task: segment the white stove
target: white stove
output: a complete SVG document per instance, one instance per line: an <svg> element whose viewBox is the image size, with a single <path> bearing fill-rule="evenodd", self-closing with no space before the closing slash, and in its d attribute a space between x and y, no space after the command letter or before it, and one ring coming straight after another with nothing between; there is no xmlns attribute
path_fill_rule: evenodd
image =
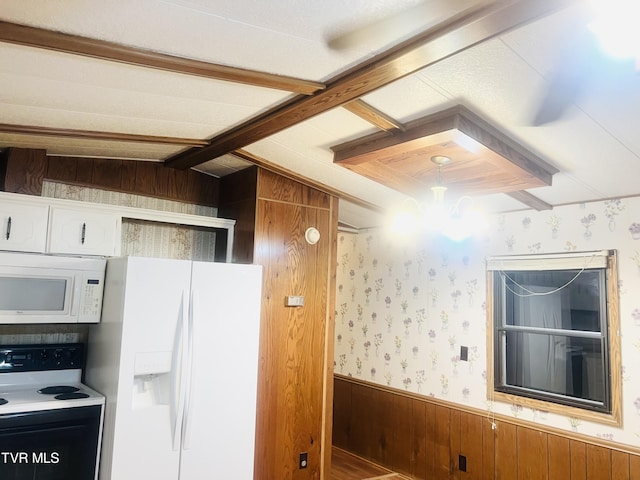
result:
<svg viewBox="0 0 640 480"><path fill-rule="evenodd" d="M0 478L9 478L17 480L97 480L105 397L82 383L82 369L85 361L84 344L56 344L52 345L20 345L14 346L0 345L0 453Z"/></svg>
<svg viewBox="0 0 640 480"><path fill-rule="evenodd" d="M0 415L7 413L18 413L76 407L92 405L104 405L105 397L96 391L81 383L81 369L76 369L39 372L9 373L0 374Z"/></svg>

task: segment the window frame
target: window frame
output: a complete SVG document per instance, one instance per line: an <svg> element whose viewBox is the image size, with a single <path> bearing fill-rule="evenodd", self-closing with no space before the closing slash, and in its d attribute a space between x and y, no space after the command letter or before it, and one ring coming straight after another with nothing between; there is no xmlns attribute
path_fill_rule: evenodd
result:
<svg viewBox="0 0 640 480"><path fill-rule="evenodd" d="M617 426L622 425L622 396L621 387L622 383L620 337L620 329L617 255L615 250L595 252L579 252L535 255L537 254L488 258L486 275L487 305L487 398L490 403L495 401L537 409L576 418ZM496 390L496 371L498 359L493 349L501 347L496 342L497 322L501 320L501 315L496 318L496 273L500 269L490 266L501 260L516 258L542 265L547 261L555 261L560 262L573 256L589 257L589 255L605 255L606 315L606 325L602 326L603 336L606 332L605 342L609 347L602 353L608 363L609 391L610 412L606 412L554 402L550 399L535 398ZM539 271L552 270L540 267ZM553 270L566 270L562 268L553 268ZM502 303L497 308L502 308ZM500 300L505 301L503 296Z"/></svg>

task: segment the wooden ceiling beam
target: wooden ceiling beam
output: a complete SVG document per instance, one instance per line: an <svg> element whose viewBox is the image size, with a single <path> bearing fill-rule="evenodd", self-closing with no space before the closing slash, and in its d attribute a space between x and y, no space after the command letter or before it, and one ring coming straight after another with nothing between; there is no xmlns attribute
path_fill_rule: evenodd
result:
<svg viewBox="0 0 640 480"><path fill-rule="evenodd" d="M347 103L448 57L530 21L540 18L572 4L577 0L502 0L486 5L476 6L464 11L387 51L368 60L328 82L325 89L307 97L296 97L213 138L207 147L192 149L167 159L166 165L177 168L189 168L261 140L312 117Z"/></svg>
<svg viewBox="0 0 640 480"><path fill-rule="evenodd" d="M549 210L553 209L553 206L544 201L525 190L521 190L507 193L507 195L524 204L538 211Z"/></svg>
<svg viewBox="0 0 640 480"><path fill-rule="evenodd" d="M401 132L405 131L404 125L368 104L359 98L343 105L343 108L356 115L380 129L386 132L392 133L400 131Z"/></svg>
<svg viewBox="0 0 640 480"><path fill-rule="evenodd" d="M190 147L194 147L203 146L208 144L207 140L173 137L130 134L112 132L90 131L84 130L51 128L47 127L29 126L6 124L0 124L0 134L35 135L53 137L62 137L79 139L109 141L127 142L174 145Z"/></svg>
<svg viewBox="0 0 640 480"><path fill-rule="evenodd" d="M157 52L110 42L7 22L0 20L0 41L25 46L34 47L95 58L178 73L286 91L306 95L310 95L326 86L322 83L211 63Z"/></svg>

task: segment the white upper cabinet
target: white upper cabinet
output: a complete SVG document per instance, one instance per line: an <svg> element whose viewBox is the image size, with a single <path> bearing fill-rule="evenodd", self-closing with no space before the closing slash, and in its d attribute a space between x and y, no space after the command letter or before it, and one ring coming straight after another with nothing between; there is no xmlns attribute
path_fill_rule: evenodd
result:
<svg viewBox="0 0 640 480"><path fill-rule="evenodd" d="M118 255L121 235L121 217L112 213L107 212L91 211L85 208L80 209L52 206L50 215L48 252L52 253L65 254L77 254L111 256Z"/></svg>
<svg viewBox="0 0 640 480"><path fill-rule="evenodd" d="M31 205L3 199L0 203L0 250L18 251L42 253L45 252L47 236L47 228L49 208L47 205Z"/></svg>
<svg viewBox="0 0 640 480"><path fill-rule="evenodd" d="M123 206L94 203L10 193L0 191L0 251L16 251L72 255L113 256L121 256L122 224L123 219L130 219L220 230L226 231L226 261L231 263L235 220L204 216Z"/></svg>

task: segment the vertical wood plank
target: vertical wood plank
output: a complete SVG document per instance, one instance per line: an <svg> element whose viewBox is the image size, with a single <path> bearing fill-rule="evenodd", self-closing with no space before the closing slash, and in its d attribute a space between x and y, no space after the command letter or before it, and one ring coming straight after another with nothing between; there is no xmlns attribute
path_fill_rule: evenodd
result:
<svg viewBox="0 0 640 480"><path fill-rule="evenodd" d="M80 184L87 185L92 185L93 171L93 167L94 159L79 158L77 163L76 174L75 182Z"/></svg>
<svg viewBox="0 0 640 480"><path fill-rule="evenodd" d="M351 398L352 384L339 378L334 378L334 385L333 408L333 445L348 451L351 450L351 425L352 411Z"/></svg>
<svg viewBox="0 0 640 480"><path fill-rule="evenodd" d="M587 445L586 451L587 455L587 480L611 480L611 449L593 445Z"/></svg>
<svg viewBox="0 0 640 480"><path fill-rule="evenodd" d="M164 167L167 172L167 191L169 196L173 198L189 198L188 183L188 177L186 171Z"/></svg>
<svg viewBox="0 0 640 480"><path fill-rule="evenodd" d="M496 422L497 426L496 431L495 454L495 460L496 480L517 480L517 464L516 431L516 426L502 422Z"/></svg>
<svg viewBox="0 0 640 480"><path fill-rule="evenodd" d="M217 205L219 202L219 183L213 181L213 177L207 176L199 173L193 170L187 170L187 178L189 191L195 203L207 205ZM299 182L288 182L296 184Z"/></svg>
<svg viewBox="0 0 640 480"><path fill-rule="evenodd" d="M137 161L122 161L122 165L121 180L120 189L125 192L135 192L136 174L136 167ZM176 195L174 199L178 200L187 201L188 199L187 195L182 196Z"/></svg>
<svg viewBox="0 0 640 480"><path fill-rule="evenodd" d="M378 405L376 423L374 430L374 438L376 442L373 459L377 463L384 465L393 465L393 445L395 422L394 403L394 394L382 391L378 393Z"/></svg>
<svg viewBox="0 0 640 480"><path fill-rule="evenodd" d="M411 466L410 475L416 478L423 479L428 478L427 469L427 420L427 416L426 403L417 399L412 399L412 418L410 424L411 452Z"/></svg>
<svg viewBox="0 0 640 480"><path fill-rule="evenodd" d="M155 174L157 167L153 162L136 162L135 189L136 194L153 196L156 192L155 184L156 176Z"/></svg>
<svg viewBox="0 0 640 480"><path fill-rule="evenodd" d="M350 420L352 437L350 443L350 451L366 458L371 458L372 455L371 444L372 435L370 418L376 418L370 415L375 415L373 408L375 401L375 391L360 385L354 384L352 390L351 418Z"/></svg>
<svg viewBox="0 0 640 480"><path fill-rule="evenodd" d="M436 410L435 448L436 460L436 465L435 480L449 480L450 472L450 414L451 412L449 408L437 405Z"/></svg>
<svg viewBox="0 0 640 480"><path fill-rule="evenodd" d="M450 418L450 458L449 462L450 480L460 480L459 461L459 456L461 448L461 412L455 409L451 409Z"/></svg>
<svg viewBox="0 0 640 480"><path fill-rule="evenodd" d="M611 453L611 480L630 480L629 458L629 454L614 450Z"/></svg>
<svg viewBox="0 0 640 480"><path fill-rule="evenodd" d="M467 472L459 472L460 479L465 480L482 480L483 433L482 428L483 417L464 412L462 412L460 418L460 454L466 457Z"/></svg>
<svg viewBox="0 0 640 480"><path fill-rule="evenodd" d="M94 159L93 163L92 180L92 184L99 188L114 189L119 189L121 184L122 167L122 161L113 159Z"/></svg>
<svg viewBox="0 0 640 480"><path fill-rule="evenodd" d="M319 479L323 450L323 427L324 385L326 326L328 320L327 283L325 266L329 261L331 235L324 236L316 245L310 246L304 239L304 232L308 225L316 225L320 231L330 231L330 211L277 202L258 201L256 220L256 248L255 263L263 266L263 277L258 384L258 401L256 431L255 478L276 479ZM288 309L282 301L293 290L305 297L305 309ZM298 452L308 452L308 467L302 471L298 467ZM375 414L366 419L371 423L378 422ZM318 264L323 266L323 274L318 274Z"/></svg>
<svg viewBox="0 0 640 480"><path fill-rule="evenodd" d="M78 159L75 157L59 157L47 157L47 168L45 178L53 181L76 182L76 175Z"/></svg>
<svg viewBox="0 0 640 480"><path fill-rule="evenodd" d="M169 196L169 168L161 164L156 164L155 175L155 190L154 194L161 197L168 198ZM200 203L199 201L194 203Z"/></svg>
<svg viewBox="0 0 640 480"><path fill-rule="evenodd" d="M523 427L517 427L516 431L517 439L517 461L518 480L546 480L548 477L548 457L547 434L539 431Z"/></svg>
<svg viewBox="0 0 640 480"><path fill-rule="evenodd" d="M431 403L427 403L425 407L426 415L426 435L425 454L426 478L431 479L436 478L437 463L436 462L436 433L437 429L436 412L436 406Z"/></svg>
<svg viewBox="0 0 640 480"><path fill-rule="evenodd" d="M572 440L570 440L570 452L571 474L571 480L586 480L586 446L583 442Z"/></svg>
<svg viewBox="0 0 640 480"><path fill-rule="evenodd" d="M393 402L393 417L394 421L393 426L393 435L391 440L390 451L393 460L391 464L394 471L405 474L411 474L412 456L412 438L410 434L412 424L416 422L412 417L412 398L396 395Z"/></svg>
<svg viewBox="0 0 640 480"><path fill-rule="evenodd" d="M483 418L482 425L482 480L492 480L496 479L495 461L497 453L495 448L496 436L496 430L493 429L491 422Z"/></svg>
<svg viewBox="0 0 640 480"><path fill-rule="evenodd" d="M10 148L4 160L4 171L5 175L4 182L4 187L7 192L41 196L42 191L42 184L47 166L46 150L36 149Z"/></svg>
<svg viewBox="0 0 640 480"><path fill-rule="evenodd" d="M570 444L569 440L565 438L550 434L548 437L548 453L549 475L549 480L571 480Z"/></svg>
<svg viewBox="0 0 640 480"><path fill-rule="evenodd" d="M640 456L636 455L629 455L629 480L640 480Z"/></svg>

